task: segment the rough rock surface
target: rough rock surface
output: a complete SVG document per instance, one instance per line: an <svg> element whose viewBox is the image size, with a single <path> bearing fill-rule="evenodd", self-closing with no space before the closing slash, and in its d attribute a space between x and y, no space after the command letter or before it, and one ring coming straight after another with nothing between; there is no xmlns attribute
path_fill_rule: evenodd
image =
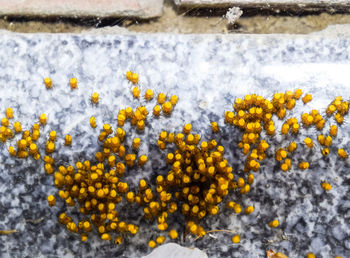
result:
<svg viewBox="0 0 350 258"><path fill-rule="evenodd" d="M76 17L84 17L88 16L103 17L107 17L111 16L116 17L127 17L150 18L161 16L163 7L163 0L86 0L82 1L78 0L12 0L11 1L5 0L0 0L0 14L3 15L32 16L53 16Z"/></svg>
<svg viewBox="0 0 350 258"><path fill-rule="evenodd" d="M253 8L274 9L278 11L283 10L294 10L314 11L327 9L348 11L350 5L349 1L341 0L330 0L332 1L324 0L175 0L175 4L180 7L185 9L192 8L225 8L235 6L249 8Z"/></svg>

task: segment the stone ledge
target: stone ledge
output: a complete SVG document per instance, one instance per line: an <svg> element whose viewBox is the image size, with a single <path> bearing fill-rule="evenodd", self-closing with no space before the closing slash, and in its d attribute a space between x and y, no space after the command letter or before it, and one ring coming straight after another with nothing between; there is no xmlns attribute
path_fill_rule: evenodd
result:
<svg viewBox="0 0 350 258"><path fill-rule="evenodd" d="M164 0L82 0L49 0L51 1L43 0L0 0L0 15L27 16L53 16L76 17L87 17L91 16L100 17L135 17L143 19L147 19L161 16L163 11L163 4Z"/></svg>
<svg viewBox="0 0 350 258"><path fill-rule="evenodd" d="M301 9L305 11L331 10L338 11L345 11L349 12L350 2L345 0L332 0L328 1L324 0L174 0L175 4L179 7L185 9L194 8L226 8L235 6L245 8L256 8L268 10L280 9L287 10L299 10Z"/></svg>

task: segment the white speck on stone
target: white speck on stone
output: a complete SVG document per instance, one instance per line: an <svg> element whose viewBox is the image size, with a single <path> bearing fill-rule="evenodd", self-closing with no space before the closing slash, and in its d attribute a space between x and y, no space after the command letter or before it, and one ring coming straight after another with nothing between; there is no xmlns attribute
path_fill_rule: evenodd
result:
<svg viewBox="0 0 350 258"><path fill-rule="evenodd" d="M225 16L229 24L233 25L241 16L243 13L243 11L238 7L233 7L229 9L228 10Z"/></svg>
<svg viewBox="0 0 350 258"><path fill-rule="evenodd" d="M202 109L206 109L208 105L208 103L207 102L203 100L203 102L202 100L199 104L199 107Z"/></svg>

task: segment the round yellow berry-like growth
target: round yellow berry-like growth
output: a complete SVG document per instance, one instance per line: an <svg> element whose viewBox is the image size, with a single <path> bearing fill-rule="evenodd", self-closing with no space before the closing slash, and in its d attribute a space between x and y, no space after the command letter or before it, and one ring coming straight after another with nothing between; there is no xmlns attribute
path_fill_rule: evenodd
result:
<svg viewBox="0 0 350 258"><path fill-rule="evenodd" d="M154 117L155 116L159 116L161 111L161 106L160 105L156 105L155 107L154 105L153 112Z"/></svg>
<svg viewBox="0 0 350 258"><path fill-rule="evenodd" d="M304 92L300 89L296 89L294 93L294 97L295 99L299 99L303 93Z"/></svg>
<svg viewBox="0 0 350 258"><path fill-rule="evenodd" d="M308 137L304 139L304 141L305 145L309 148L312 148L314 146L313 142L311 138Z"/></svg>
<svg viewBox="0 0 350 258"><path fill-rule="evenodd" d="M36 144L32 143L29 145L29 150L30 154L34 155L35 154L38 152L38 149Z"/></svg>
<svg viewBox="0 0 350 258"><path fill-rule="evenodd" d="M311 253L307 253L306 258L316 258L315 254L310 252Z"/></svg>
<svg viewBox="0 0 350 258"><path fill-rule="evenodd" d="M336 113L334 116L334 118L338 124L342 124L344 120L344 118L340 113Z"/></svg>
<svg viewBox="0 0 350 258"><path fill-rule="evenodd" d="M17 154L17 153L14 147L12 146L10 146L8 150L8 152L9 152L11 156L16 156Z"/></svg>
<svg viewBox="0 0 350 258"><path fill-rule="evenodd" d="M49 141L48 143L47 141L46 148L46 152L48 153L52 153L55 149L55 144L53 142Z"/></svg>
<svg viewBox="0 0 350 258"><path fill-rule="evenodd" d="M20 150L24 150L27 146L28 144L26 140L22 139L19 141L18 142L18 149Z"/></svg>
<svg viewBox="0 0 350 258"><path fill-rule="evenodd" d="M305 170L309 168L309 163L307 162L300 162L298 166L299 166L300 169Z"/></svg>
<svg viewBox="0 0 350 258"><path fill-rule="evenodd" d="M10 119L14 118L13 117L13 109L11 108L7 108L5 113L7 118Z"/></svg>
<svg viewBox="0 0 350 258"><path fill-rule="evenodd" d="M145 95L145 99L149 101L150 100L153 98L153 90L151 89L147 89Z"/></svg>
<svg viewBox="0 0 350 258"><path fill-rule="evenodd" d="M86 242L88 237L88 235L84 233L82 233L81 236L81 240L82 242Z"/></svg>
<svg viewBox="0 0 350 258"><path fill-rule="evenodd" d="M51 131L49 134L49 140L53 142L55 142L57 138L57 134L56 131Z"/></svg>
<svg viewBox="0 0 350 258"><path fill-rule="evenodd" d="M130 82L132 78L132 72L131 71L127 71L126 73L126 77Z"/></svg>
<svg viewBox="0 0 350 258"><path fill-rule="evenodd" d="M172 102L166 102L162 105L162 109L165 114L170 114L172 110L172 106L174 106L170 103Z"/></svg>
<svg viewBox="0 0 350 258"><path fill-rule="evenodd" d="M39 121L41 125L45 125L47 121L46 113L45 115L44 113L40 115Z"/></svg>
<svg viewBox="0 0 350 258"><path fill-rule="evenodd" d="M232 238L232 242L236 244L240 242L240 235L234 235Z"/></svg>
<svg viewBox="0 0 350 258"><path fill-rule="evenodd" d="M274 220L270 222L269 223L269 227L274 228L275 228L279 225L279 221L278 220Z"/></svg>
<svg viewBox="0 0 350 258"><path fill-rule="evenodd" d="M99 101L99 94L96 92L95 92L91 95L91 99L92 103L93 103L97 104Z"/></svg>
<svg viewBox="0 0 350 258"><path fill-rule="evenodd" d="M322 155L325 156L329 155L330 152L329 148L323 148L321 151Z"/></svg>
<svg viewBox="0 0 350 258"><path fill-rule="evenodd" d="M16 121L15 123L14 121L13 127L14 125L14 129L16 133L20 133L22 131L22 127L20 122Z"/></svg>
<svg viewBox="0 0 350 258"><path fill-rule="evenodd" d="M76 78L72 78L71 77L70 82L71 89L76 89L77 87L77 79Z"/></svg>
<svg viewBox="0 0 350 258"><path fill-rule="evenodd" d="M90 117L90 125L92 128L96 128L96 124L95 117L91 116L93 117Z"/></svg>
<svg viewBox="0 0 350 258"><path fill-rule="evenodd" d="M212 132L215 133L219 132L219 127L217 123L218 122L211 122L211 124Z"/></svg>
<svg viewBox="0 0 350 258"><path fill-rule="evenodd" d="M332 137L331 136L327 136L324 141L324 145L328 147L332 144Z"/></svg>
<svg viewBox="0 0 350 258"><path fill-rule="evenodd" d="M144 120L139 120L141 121L138 121L136 125L137 129L141 131L144 130L145 126L145 124Z"/></svg>
<svg viewBox="0 0 350 258"><path fill-rule="evenodd" d="M170 101L173 106L175 106L177 104L178 100L178 99L177 95L173 95L170 97Z"/></svg>
<svg viewBox="0 0 350 258"><path fill-rule="evenodd" d="M47 89L53 88L52 87L52 80L50 78L46 77L45 79L44 77L44 83Z"/></svg>
<svg viewBox="0 0 350 258"><path fill-rule="evenodd" d="M156 242L152 240L150 240L148 244L150 248L155 248L156 246Z"/></svg>
<svg viewBox="0 0 350 258"><path fill-rule="evenodd" d="M104 240L111 240L111 238L110 234L106 233L104 233L101 235L101 239Z"/></svg>
<svg viewBox="0 0 350 258"><path fill-rule="evenodd" d="M186 124L183 128L183 133L185 134L189 134L191 132L192 126L191 124Z"/></svg>
<svg viewBox="0 0 350 258"><path fill-rule="evenodd" d="M178 232L174 229L173 229L169 231L169 235L171 239L176 239L178 236Z"/></svg>
<svg viewBox="0 0 350 258"><path fill-rule="evenodd" d="M312 99L312 95L310 94L306 94L302 99L303 103L305 104L311 101Z"/></svg>
<svg viewBox="0 0 350 258"><path fill-rule="evenodd" d="M72 138L71 135L67 134L65 137L65 144L66 146L70 146L72 142Z"/></svg>
<svg viewBox="0 0 350 258"><path fill-rule="evenodd" d="M159 244L163 244L165 240L165 236L158 236L156 240L156 243Z"/></svg>
<svg viewBox="0 0 350 258"><path fill-rule="evenodd" d="M166 95L163 93L159 93L157 99L158 104L160 104L160 105L165 103L166 99Z"/></svg>
<svg viewBox="0 0 350 258"><path fill-rule="evenodd" d="M347 152L343 149L341 148L339 148L338 151L338 156L341 158L346 159L348 156Z"/></svg>
<svg viewBox="0 0 350 258"><path fill-rule="evenodd" d="M337 136L338 128L336 125L331 125L330 130L330 135L334 137L336 137Z"/></svg>
<svg viewBox="0 0 350 258"><path fill-rule="evenodd" d="M138 162L139 166L144 166L147 161L147 156L145 155L143 155L139 157L139 161Z"/></svg>
<svg viewBox="0 0 350 258"><path fill-rule="evenodd" d="M123 239L122 236L119 236L115 238L115 244L119 245L123 243Z"/></svg>
<svg viewBox="0 0 350 258"><path fill-rule="evenodd" d="M245 214L250 214L254 211L254 207L252 206L248 206L245 210Z"/></svg>
<svg viewBox="0 0 350 258"><path fill-rule="evenodd" d="M48 201L49 206L54 206L56 204L55 197L53 195L49 195L47 199Z"/></svg>
<svg viewBox="0 0 350 258"><path fill-rule="evenodd" d="M141 142L140 138L134 138L132 143L132 147L135 149L139 149Z"/></svg>
<svg viewBox="0 0 350 258"><path fill-rule="evenodd" d="M135 86L134 88L133 86L132 93L132 94L135 99L139 98L140 94L140 92L139 88Z"/></svg>
<svg viewBox="0 0 350 258"><path fill-rule="evenodd" d="M132 83L137 84L139 79L139 75L137 73L133 73L131 77L131 79Z"/></svg>
<svg viewBox="0 0 350 258"><path fill-rule="evenodd" d="M328 191L330 191L332 188L331 184L330 184L326 182L322 182L321 184L321 188L322 186L323 190Z"/></svg>

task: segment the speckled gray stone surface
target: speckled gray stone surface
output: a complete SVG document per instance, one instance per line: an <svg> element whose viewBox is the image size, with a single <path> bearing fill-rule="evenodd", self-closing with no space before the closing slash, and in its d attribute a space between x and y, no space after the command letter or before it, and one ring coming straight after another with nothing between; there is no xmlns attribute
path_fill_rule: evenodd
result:
<svg viewBox="0 0 350 258"><path fill-rule="evenodd" d="M349 37L297 36L219 36L142 35L106 36L96 35L31 35L9 34L1 36L0 49L0 110L10 107L14 108L15 119L22 122L23 127L28 130L41 113L45 112L48 116L48 123L41 133L40 144L44 143L49 131L56 130L59 138L57 145L59 152L54 155L57 163L71 164L79 159L91 158L99 146L96 139L99 131L89 128L89 117L94 114L99 127L108 122L115 127L118 110L129 106L136 107L140 101L133 100L130 91L131 87L125 78L125 72L130 69L140 74L140 86L143 94L146 88L153 88L156 93L178 94L179 102L170 118L148 118L145 133L140 136L143 142L139 153L149 154L150 161L144 169L132 169L126 173L125 179L133 189L140 178L154 179L158 173L165 174L169 169L163 160L165 154L156 147L157 134L162 130L180 131L184 123L191 122L195 132L217 139L227 150L226 157L234 169L236 175L242 174L244 155L236 148L241 132L223 124L223 112L232 108L232 101L249 93L256 93L269 98L277 91L300 88L313 94L314 100L305 106L299 101L294 111L286 113L288 117L296 116L315 108L323 112L332 99L339 95L349 99L350 43ZM322 159L317 142L314 150L306 151L302 144L293 159L293 169L287 173L281 171L273 159L273 147L269 152L270 158L263 163L249 194L242 196L234 191L226 200L235 200L243 205L255 205L255 212L251 215L236 215L222 207L223 211L220 215L206 219L202 225L207 229L231 229L241 234L241 243L233 246L230 233L216 233L196 241L188 237L177 241L181 245L198 247L212 257L264 257L266 250L271 248L285 253L290 257L303 257L308 251L316 253L317 257L350 256L350 188L349 161L340 161L335 154L338 145L350 151L349 133L350 126L346 118L328 158ZM9 142L0 145L0 229L15 229L19 232L11 235L0 235L0 257L139 257L147 254L151 251L146 245L149 239L157 235L156 226L142 219L138 209L120 209L121 217L140 225L140 232L135 238L127 237L125 245L117 246L99 240L96 233L85 243L81 243L78 236L70 234L58 223L57 214L67 209L59 200L57 207L49 208L46 201L47 194L57 194L52 178L44 173L42 162L31 160L18 160L8 157ZM292 138L278 136L268 141L275 147L286 146ZM209 125L212 120L218 121L223 131L218 135L211 135ZM308 171L299 171L294 164L303 159L308 159L311 165ZM301 142L306 135L316 140L316 130L312 128L303 131L296 141ZM89 99L93 91L99 92L101 97L98 106L91 105ZM329 181L334 187L330 192L324 193L320 186L321 179ZM63 137L67 132L73 136L72 148L63 147ZM50 75L54 84L53 89L48 90L43 86L42 79ZM181 218L176 217L170 220L170 226L182 231ZM78 77L78 89L72 91L67 83L72 76ZM275 218L280 219L280 226L272 231L266 224ZM68 212L76 219L78 214L75 209L69 207ZM135 131L126 127L129 139L136 135ZM151 109L155 103L148 103L146 108ZM325 130L329 128L330 120Z"/></svg>

